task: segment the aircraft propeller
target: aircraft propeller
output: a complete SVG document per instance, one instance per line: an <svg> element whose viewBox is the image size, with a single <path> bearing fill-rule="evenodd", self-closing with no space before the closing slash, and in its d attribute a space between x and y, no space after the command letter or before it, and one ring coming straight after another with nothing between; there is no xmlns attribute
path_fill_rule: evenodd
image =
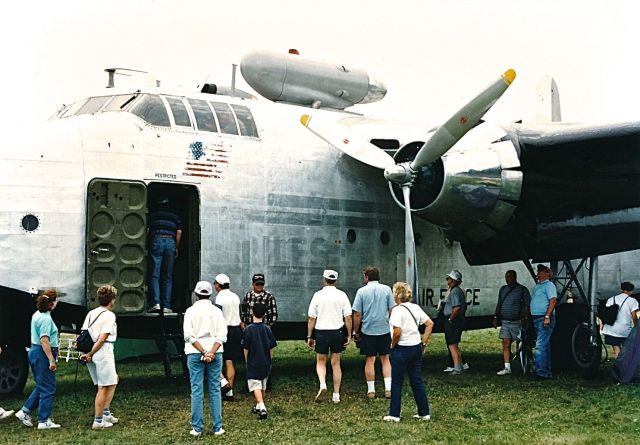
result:
<svg viewBox="0 0 640 445"><path fill-rule="evenodd" d="M304 114L300 120L304 126L319 137L346 154L364 163L384 170L384 175L387 180L397 184L402 188L405 214L405 257L406 280L412 288L415 299L418 287L416 253L411 214L410 194L411 188L420 168L435 162L448 152L468 131L475 127L511 84L515 78L515 71L510 69L454 114L440 127L436 130L420 149L413 161L398 163L388 154L364 138L352 133L348 138L333 134L335 129L317 121L311 126L311 116Z"/></svg>

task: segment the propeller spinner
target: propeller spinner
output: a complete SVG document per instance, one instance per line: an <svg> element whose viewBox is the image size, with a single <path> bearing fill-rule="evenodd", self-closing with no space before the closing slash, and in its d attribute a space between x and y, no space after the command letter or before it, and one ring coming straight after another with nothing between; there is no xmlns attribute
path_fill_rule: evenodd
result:
<svg viewBox="0 0 640 445"><path fill-rule="evenodd" d="M327 126L320 122L315 122L311 125L312 116L306 115L301 116L301 123L319 137L346 154L362 162L380 169L384 169L384 175L387 180L397 184L402 188L405 213L405 256L406 280L412 287L414 298L417 294L418 283L415 245L411 214L410 191L419 169L436 161L449 151L466 133L479 123L482 118L502 95L515 79L516 73L510 68L499 78L454 114L440 127L435 131L419 150L413 161L396 164L393 158L385 152L369 142L355 135L349 138L342 138L334 133L335 126Z"/></svg>

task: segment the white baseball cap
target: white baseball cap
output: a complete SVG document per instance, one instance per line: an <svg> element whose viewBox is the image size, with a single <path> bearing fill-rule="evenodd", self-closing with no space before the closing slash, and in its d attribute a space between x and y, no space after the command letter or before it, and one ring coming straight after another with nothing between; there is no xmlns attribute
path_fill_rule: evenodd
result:
<svg viewBox="0 0 640 445"><path fill-rule="evenodd" d="M333 270L324 270L323 275L324 278L326 279L333 280L337 280L338 278L338 272L337 272Z"/></svg>
<svg viewBox="0 0 640 445"><path fill-rule="evenodd" d="M211 284L207 281L199 281L196 285L194 291L196 294L201 295L205 295L209 296L212 295L212 288Z"/></svg>
<svg viewBox="0 0 640 445"><path fill-rule="evenodd" d="M229 277L225 274L218 274L215 278L215 282L216 282L221 285L228 284L230 283L230 281Z"/></svg>

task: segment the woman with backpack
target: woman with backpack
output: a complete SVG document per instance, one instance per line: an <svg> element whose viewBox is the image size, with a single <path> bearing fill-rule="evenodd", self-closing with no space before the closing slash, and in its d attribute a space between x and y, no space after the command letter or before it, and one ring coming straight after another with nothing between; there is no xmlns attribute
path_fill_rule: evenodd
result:
<svg viewBox="0 0 640 445"><path fill-rule="evenodd" d="M621 285L621 293L615 296L609 298L606 302L605 307L618 306L618 310L615 320L612 324L604 324L603 332L605 337L605 344L612 346L613 350L614 358L617 358L625 341L629 335L634 325L637 323L638 317L637 313L639 309L638 301L632 295L635 286L629 282L623 282Z"/></svg>
<svg viewBox="0 0 640 445"><path fill-rule="evenodd" d="M114 345L117 335L116 315L112 312L118 290L112 286L106 285L98 288L97 295L100 306L90 311L87 315L82 326L82 330L88 330L94 343L90 351L81 355L79 359L86 364L94 385L98 387L95 402L95 414L92 429L110 428L119 420L110 413L110 405L115 393L118 377L115 366Z"/></svg>

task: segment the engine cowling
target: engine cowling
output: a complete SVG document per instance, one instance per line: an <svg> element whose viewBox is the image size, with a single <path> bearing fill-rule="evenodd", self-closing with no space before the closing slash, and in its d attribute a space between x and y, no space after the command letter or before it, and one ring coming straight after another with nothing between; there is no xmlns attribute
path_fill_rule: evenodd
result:
<svg viewBox="0 0 640 445"><path fill-rule="evenodd" d="M502 140L506 134L501 128L491 124L483 123L472 130L439 160L418 170L411 192L411 203L414 214L440 227L448 238L463 241L481 241L492 237L507 224L516 209L520 196L522 185L522 174L516 149L510 140ZM396 152L394 158L397 162L412 161L424 142L416 141L405 145ZM403 206L402 192L399 186L390 182L390 188L394 198L399 205Z"/></svg>

